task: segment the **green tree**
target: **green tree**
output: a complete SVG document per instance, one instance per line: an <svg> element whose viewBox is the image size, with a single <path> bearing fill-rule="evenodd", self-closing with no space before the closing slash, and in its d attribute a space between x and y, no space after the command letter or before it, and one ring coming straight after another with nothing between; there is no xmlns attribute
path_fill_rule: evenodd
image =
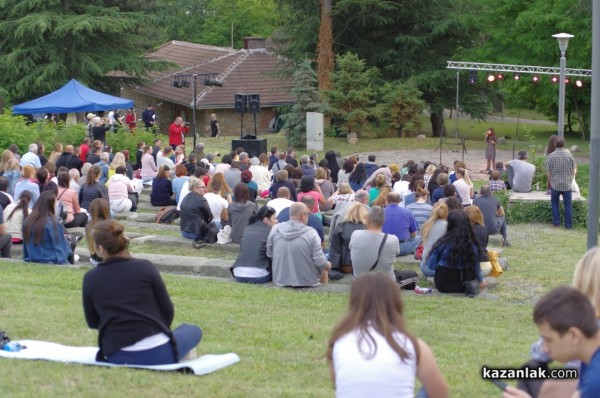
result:
<svg viewBox="0 0 600 398"><path fill-rule="evenodd" d="M333 48L336 53L351 51L366 61L367 65L377 67L387 81L413 79L423 93L422 99L426 102L431 114L432 127L435 135L441 134L444 124L443 109L452 108L455 103L456 83L454 74L446 69L446 61L452 59L458 50L473 45L473 37L477 37L477 26L469 15L469 9L478 2L474 0L386 0L336 0L333 4ZM294 16L303 14L304 18L290 18L291 22L283 27L284 37L289 42L285 54L292 57L304 57L306 53L315 54L319 33L319 0L282 0ZM470 95L463 98L462 104L464 109L480 119L485 113L480 95Z"/></svg>
<svg viewBox="0 0 600 398"><path fill-rule="evenodd" d="M176 0L167 2L163 12L168 18L169 23L164 26L164 40L180 40L218 46L232 46L232 39L234 48L241 48L243 37L269 37L278 25L280 20L277 8L273 0Z"/></svg>
<svg viewBox="0 0 600 398"><path fill-rule="evenodd" d="M306 61L299 64L293 76L294 82L294 87L291 92L296 98L296 102L289 113L283 116L285 123L283 127L287 132L290 144L297 147L302 147L306 145L306 112L319 112L323 113L326 109L325 105L319 102L319 93L316 87L317 81L316 75L309 62Z"/></svg>
<svg viewBox="0 0 600 398"><path fill-rule="evenodd" d="M574 1L568 0L533 0L524 2L511 0L487 0L480 2L480 8L473 11L473 21L483 28L477 46L461 51L460 56L462 60L482 62L559 67L560 53L556 39L552 38L553 34L564 32L574 34L574 38L570 40L567 52L567 68L591 68L591 1L587 0ZM518 82L509 80L502 83L509 104L519 105L525 103L549 116L550 120L556 120L558 107L558 85L552 84L548 75L540 76L540 83L534 84L531 80L532 75L522 75ZM567 132L572 128L569 120L577 118L582 126L582 135L589 124L590 110L590 85L586 84L580 89L571 84L566 86L566 94Z"/></svg>
<svg viewBox="0 0 600 398"><path fill-rule="evenodd" d="M379 72L375 67L367 67L366 62L355 54L349 52L336 57L337 68L335 72L331 74L332 89L323 92L330 108L330 115L338 119L339 124L345 132L350 133L354 132L360 137L370 136L371 132L369 118L377 116L374 99L375 93L373 82L378 78Z"/></svg>
<svg viewBox="0 0 600 398"><path fill-rule="evenodd" d="M72 77L92 87L106 89L115 79L107 77L108 72L119 71L135 80L145 77L149 71L160 68L166 65L141 56L153 42L146 35L159 21L144 10L153 5L152 1L146 2L134 1L130 3L113 0L104 1L62 0L5 0L0 2L0 84L8 93L12 102L30 99L53 90L63 85Z"/></svg>
<svg viewBox="0 0 600 398"><path fill-rule="evenodd" d="M384 112L385 118L390 124L390 128L396 133L397 137L404 137L405 133L404 129L408 124L412 124L415 129L421 128L421 121L420 116L423 110L426 106L425 102L421 99L422 93L418 88L414 81L410 80L406 82L399 82L395 84L386 84L384 98Z"/></svg>

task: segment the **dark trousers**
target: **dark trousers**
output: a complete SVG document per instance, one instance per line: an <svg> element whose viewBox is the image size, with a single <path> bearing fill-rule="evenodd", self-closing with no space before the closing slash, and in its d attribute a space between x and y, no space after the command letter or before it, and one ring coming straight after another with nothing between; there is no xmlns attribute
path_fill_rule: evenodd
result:
<svg viewBox="0 0 600 398"><path fill-rule="evenodd" d="M573 228L572 215L572 191L558 191L551 187L551 204L553 220L553 225L558 226L561 224L560 219L560 211L559 206L560 200L560 196L562 196L564 204L564 220L565 228L569 229Z"/></svg>
<svg viewBox="0 0 600 398"><path fill-rule="evenodd" d="M148 350L140 351L126 351L120 350L107 356L107 362L118 364L155 365L159 365L175 363L179 362L185 355L198 345L202 337L202 331L198 326L187 324L182 324L172 332L177 346L177 357L171 341L162 345Z"/></svg>
<svg viewBox="0 0 600 398"><path fill-rule="evenodd" d="M12 237L9 233L4 235L0 235L0 254L1 258L11 258L12 241Z"/></svg>
<svg viewBox="0 0 600 398"><path fill-rule="evenodd" d="M88 221L88 217L87 214L82 212L83 213L80 213L74 214L74 217L72 221L63 225L66 228L82 227L85 227Z"/></svg>

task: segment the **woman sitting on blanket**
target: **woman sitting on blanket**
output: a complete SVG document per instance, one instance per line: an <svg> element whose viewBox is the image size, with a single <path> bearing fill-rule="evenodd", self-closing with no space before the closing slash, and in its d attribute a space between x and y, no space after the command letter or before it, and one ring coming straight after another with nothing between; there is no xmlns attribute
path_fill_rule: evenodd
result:
<svg viewBox="0 0 600 398"><path fill-rule="evenodd" d="M201 329L195 325L183 324L171 332L170 328L174 315L174 308L162 279L155 265L147 260L132 258L128 250L128 241L124 234L124 226L116 221L106 220L95 225L92 232L97 254L104 260L99 266L87 272L83 281L83 305L85 317L89 328L99 329L97 360L118 364L153 365L177 363L200 342L202 334Z"/></svg>

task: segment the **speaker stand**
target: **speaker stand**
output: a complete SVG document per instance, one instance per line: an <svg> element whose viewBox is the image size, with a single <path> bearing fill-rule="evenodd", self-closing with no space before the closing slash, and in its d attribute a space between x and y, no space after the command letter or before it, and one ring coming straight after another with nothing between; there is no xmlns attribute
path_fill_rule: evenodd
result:
<svg viewBox="0 0 600 398"><path fill-rule="evenodd" d="M242 139L243 133L243 120L244 112L241 112L241 116L240 131L240 139Z"/></svg>
<svg viewBox="0 0 600 398"><path fill-rule="evenodd" d="M257 112L253 113L254 119L254 136L257 137L257 122L256 113Z"/></svg>

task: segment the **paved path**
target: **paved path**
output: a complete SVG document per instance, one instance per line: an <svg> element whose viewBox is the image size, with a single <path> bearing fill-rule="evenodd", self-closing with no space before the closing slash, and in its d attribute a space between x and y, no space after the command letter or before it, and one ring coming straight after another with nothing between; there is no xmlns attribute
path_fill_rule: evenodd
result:
<svg viewBox="0 0 600 398"><path fill-rule="evenodd" d="M401 166L409 160L420 161L429 161L440 164L440 151L429 149L412 149L408 150L400 149L395 150L385 150L358 154L361 161L366 161L369 154L376 154L376 164L388 164L395 163ZM486 168L485 150L467 148L467 152L464 155L464 161L472 179L477 180L488 180L488 174L480 172ZM452 145L445 144L441 153L441 163L450 167L452 166L455 160L463 160L463 156L462 151L456 151L447 148ZM512 150L497 150L496 157L498 161L507 161L514 158ZM581 164L589 163L589 159L584 157L576 157L576 161ZM461 147L456 146L457 150Z"/></svg>

